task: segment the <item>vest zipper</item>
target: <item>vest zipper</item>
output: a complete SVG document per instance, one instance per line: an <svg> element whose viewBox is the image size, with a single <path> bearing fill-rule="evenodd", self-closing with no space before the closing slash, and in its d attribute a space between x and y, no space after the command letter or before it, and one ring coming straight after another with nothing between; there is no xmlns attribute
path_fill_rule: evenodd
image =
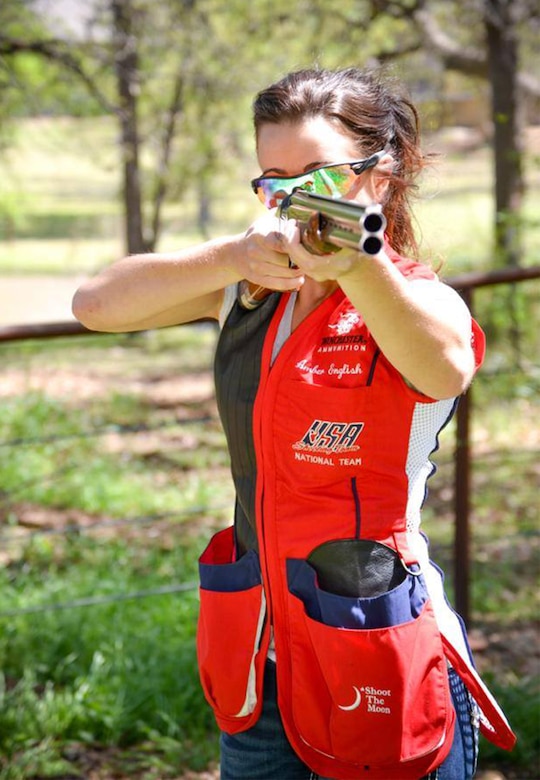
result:
<svg viewBox="0 0 540 780"><path fill-rule="evenodd" d="M355 538L361 538L361 504L357 484L357 478L352 476L351 481L351 485L352 491L355 507Z"/></svg>

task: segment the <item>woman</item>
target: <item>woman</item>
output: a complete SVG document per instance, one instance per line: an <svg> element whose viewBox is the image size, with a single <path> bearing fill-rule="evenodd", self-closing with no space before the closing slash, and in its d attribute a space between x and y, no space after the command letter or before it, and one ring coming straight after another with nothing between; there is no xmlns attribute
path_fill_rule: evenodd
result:
<svg viewBox="0 0 540 780"><path fill-rule="evenodd" d="M461 622L445 601L440 571L429 561L426 539L419 533L420 513L437 438L483 358L483 337L460 298L418 261L407 196L423 164L416 111L410 101L374 76L353 68L339 71L307 70L293 73L259 93L253 105L260 174L251 185L269 211L243 234L216 239L188 251L127 257L81 286L74 299L74 315L92 330L127 331L172 325L203 317L218 317L223 325L216 355L216 393L229 448L237 497L233 527L216 534L201 557L201 612L197 637L201 682L221 728L221 770L224 780L322 777L462 780L474 776L479 702L485 735L508 749L515 739L499 709L475 673ZM388 224L383 249L373 257L351 248L317 256L306 249L297 223L280 218L273 208L297 187L358 202L381 204Z"/></svg>

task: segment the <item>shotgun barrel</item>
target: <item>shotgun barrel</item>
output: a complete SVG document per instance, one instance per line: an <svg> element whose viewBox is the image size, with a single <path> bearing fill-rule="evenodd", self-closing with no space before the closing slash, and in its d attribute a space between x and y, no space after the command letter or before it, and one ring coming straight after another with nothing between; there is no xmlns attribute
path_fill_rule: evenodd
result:
<svg viewBox="0 0 540 780"><path fill-rule="evenodd" d="M312 254L326 254L333 253L344 247L359 249L366 254L375 255L383 248L386 220L379 204L361 205L356 202L319 195L298 189L288 196L282 201L278 211L280 217L296 220L300 226L302 243Z"/></svg>

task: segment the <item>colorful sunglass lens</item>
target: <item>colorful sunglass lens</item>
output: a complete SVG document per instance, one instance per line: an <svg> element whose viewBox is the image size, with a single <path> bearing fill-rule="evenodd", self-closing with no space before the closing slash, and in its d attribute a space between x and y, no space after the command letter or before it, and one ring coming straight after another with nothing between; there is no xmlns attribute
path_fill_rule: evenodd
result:
<svg viewBox="0 0 540 780"><path fill-rule="evenodd" d="M278 207L282 199L298 188L318 194L336 197L345 195L352 186L356 176L349 165L336 165L317 169L304 175L289 178L269 177L259 179L257 183L257 194L260 200L269 208Z"/></svg>

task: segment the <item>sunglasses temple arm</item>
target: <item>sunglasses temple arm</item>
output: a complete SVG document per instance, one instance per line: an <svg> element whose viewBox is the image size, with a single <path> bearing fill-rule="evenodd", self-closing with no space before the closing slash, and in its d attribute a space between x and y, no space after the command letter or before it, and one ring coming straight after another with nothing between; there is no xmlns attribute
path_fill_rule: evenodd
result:
<svg viewBox="0 0 540 780"><path fill-rule="evenodd" d="M302 244L313 254L327 254L335 252L344 247L359 249L369 255L377 255L384 245L384 232L386 225L386 220L379 204L364 206L354 202L330 198L301 190L297 190L282 201L278 212L280 217L297 220L300 228Z"/></svg>

